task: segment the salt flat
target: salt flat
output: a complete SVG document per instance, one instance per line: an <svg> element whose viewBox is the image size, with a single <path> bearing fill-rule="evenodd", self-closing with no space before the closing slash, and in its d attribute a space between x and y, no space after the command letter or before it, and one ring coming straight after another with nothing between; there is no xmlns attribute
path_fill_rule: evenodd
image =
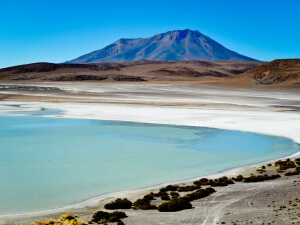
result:
<svg viewBox="0 0 300 225"><path fill-rule="evenodd" d="M0 107L2 115L9 110L16 111L22 109L37 109L46 108L63 110L59 117L126 121L211 127L225 129L248 131L290 138L300 144L300 92L270 91L256 91L236 89L224 89L178 85L128 85L105 85L101 86L91 85L60 85L66 93L16 93L2 92L4 97ZM298 186L293 187L293 182L297 177L287 180L285 178L273 181L263 182L255 186L251 185L237 184L233 189L225 188L217 192L217 195L195 202L196 208L178 213L164 213L137 211L125 212L130 216L123 221L127 224L141 224L142 220L149 224L208 224L216 224L226 219L225 213L229 212L232 207L240 210L240 218L247 218L248 214L261 215L260 209L266 211L266 195L273 188L274 197L275 201L283 201L296 196ZM52 217L65 211L78 212L83 219L89 218L92 213L106 202L116 196L137 198L150 190L158 190L154 188L145 190L127 192L105 196L66 208L34 215L20 216L1 219L2 224L19 224L34 220ZM254 170L253 166L233 170L222 174L231 175ZM271 219L274 215L269 211L265 216L264 221ZM282 215L276 224L281 224L288 217ZM276 191L287 194L286 190L291 190L286 196L276 195ZM248 202L252 202L260 207L248 207ZM261 223L262 219L256 218L254 222ZM300 157L298 153L292 157Z"/></svg>
<svg viewBox="0 0 300 225"><path fill-rule="evenodd" d="M212 88L178 85L105 85L98 86L94 85L65 85L60 87L67 93L49 93L41 95L39 92L31 94L26 93L22 93L23 100L27 100L21 102L9 101L9 99L14 99L18 100L20 96L14 92L10 98L3 102L2 107L12 104L20 104L26 108L36 107L60 109L64 111L60 116L70 118L79 118L141 122L199 126L248 131L286 137L291 138L299 143L300 139L300 92L268 91L256 91L237 89ZM33 95L37 96L33 100L29 97ZM51 99L45 98L45 95Z"/></svg>

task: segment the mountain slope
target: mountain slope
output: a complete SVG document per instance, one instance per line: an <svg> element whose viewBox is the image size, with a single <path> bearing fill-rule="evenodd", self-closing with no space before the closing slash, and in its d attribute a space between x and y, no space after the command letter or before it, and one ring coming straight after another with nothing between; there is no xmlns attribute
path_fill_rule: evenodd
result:
<svg viewBox="0 0 300 225"><path fill-rule="evenodd" d="M121 39L106 47L96 51L87 54L73 60L66 62L69 63L80 63L103 62L115 62L138 61L144 60L165 61L256 61L256 60L239 54L226 48L210 38L197 31L187 30L181 30L171 31L153 36L148 38L126 39Z"/></svg>
<svg viewBox="0 0 300 225"><path fill-rule="evenodd" d="M225 80L226 79L216 81L216 83L226 87L238 87L249 88L253 87L258 88L262 88L273 87L294 89L298 91L300 90L300 59L278 59L273 61L261 64L240 74L237 76L233 76L229 79Z"/></svg>
<svg viewBox="0 0 300 225"><path fill-rule="evenodd" d="M257 84L266 85L275 84L279 84L284 82L295 81L300 80L300 59L279 59L257 67L244 73L243 76L248 76L252 78Z"/></svg>

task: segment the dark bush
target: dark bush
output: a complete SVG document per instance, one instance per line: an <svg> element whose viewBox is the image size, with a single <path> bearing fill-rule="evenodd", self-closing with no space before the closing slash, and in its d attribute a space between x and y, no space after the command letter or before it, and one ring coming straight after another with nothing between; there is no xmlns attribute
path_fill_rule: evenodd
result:
<svg viewBox="0 0 300 225"><path fill-rule="evenodd" d="M180 193L174 191L170 192L170 194L172 198L176 198L180 195L178 194Z"/></svg>
<svg viewBox="0 0 300 225"><path fill-rule="evenodd" d="M224 182L214 181L213 181L209 184L212 186L216 186L214 187L219 186L227 186L228 184Z"/></svg>
<svg viewBox="0 0 300 225"><path fill-rule="evenodd" d="M234 184L231 178L230 180L229 178L225 176L220 178L219 177L218 182L229 184Z"/></svg>
<svg viewBox="0 0 300 225"><path fill-rule="evenodd" d="M229 184L233 184L233 181L224 176L225 177L223 177L216 179L211 179L203 178L199 180L194 182L194 184L200 187L200 185L204 185L219 186L227 186Z"/></svg>
<svg viewBox="0 0 300 225"><path fill-rule="evenodd" d="M109 215L110 213L102 211L99 211L95 213L92 218L94 219L91 219L95 222L97 222L101 220L102 219L106 219L106 221L109 217Z"/></svg>
<svg viewBox="0 0 300 225"><path fill-rule="evenodd" d="M127 217L125 213L124 212L116 211L112 213L110 213L109 219L108 217L108 222L117 222L121 220L119 219L125 218Z"/></svg>
<svg viewBox="0 0 300 225"><path fill-rule="evenodd" d="M116 211L110 214L110 218L107 220L110 222L116 222L121 221L119 220L127 217L127 216L124 212L118 211Z"/></svg>
<svg viewBox="0 0 300 225"><path fill-rule="evenodd" d="M231 178L235 181L243 181L244 177L242 175L239 175L235 178Z"/></svg>
<svg viewBox="0 0 300 225"><path fill-rule="evenodd" d="M168 195L168 194L165 188L162 188L162 190L161 188L159 192L154 194L155 197L159 197L163 196Z"/></svg>
<svg viewBox="0 0 300 225"><path fill-rule="evenodd" d="M192 206L190 202L185 198L175 198L158 206L158 211L163 212L173 212L192 208Z"/></svg>
<svg viewBox="0 0 300 225"><path fill-rule="evenodd" d="M179 186L177 185L169 185L166 187L167 191L176 191Z"/></svg>
<svg viewBox="0 0 300 225"><path fill-rule="evenodd" d="M244 178L244 182L248 183L249 182L259 182L267 180L278 179L276 178L282 177L278 174L269 176L270 175L264 174L266 175L257 175L259 176L251 175L250 177L246 177Z"/></svg>
<svg viewBox="0 0 300 225"><path fill-rule="evenodd" d="M256 182L263 181L265 180L261 177L263 176L257 176L251 175L253 176L247 177L244 178L244 182Z"/></svg>
<svg viewBox="0 0 300 225"><path fill-rule="evenodd" d="M148 194L143 197L145 199L150 200L148 201L154 200L154 193L152 192Z"/></svg>
<svg viewBox="0 0 300 225"><path fill-rule="evenodd" d="M292 171L285 173L285 176L299 175L300 175L300 167L298 167L293 171Z"/></svg>
<svg viewBox="0 0 300 225"><path fill-rule="evenodd" d="M100 221L105 222L116 222L121 221L119 220L127 217L125 213L124 212L116 211L112 213L110 213L102 211L98 211L93 215L92 220L97 223Z"/></svg>
<svg viewBox="0 0 300 225"><path fill-rule="evenodd" d="M118 221L117 225L125 225L125 223L124 222L120 220L121 221Z"/></svg>
<svg viewBox="0 0 300 225"><path fill-rule="evenodd" d="M159 190L159 193L164 193L168 190L165 188L166 187L162 188Z"/></svg>
<svg viewBox="0 0 300 225"><path fill-rule="evenodd" d="M231 179L227 181L227 184L234 184L233 180Z"/></svg>
<svg viewBox="0 0 300 225"><path fill-rule="evenodd" d="M157 192L159 193L154 193L154 197L160 197L161 196L161 192Z"/></svg>
<svg viewBox="0 0 300 225"><path fill-rule="evenodd" d="M189 186L181 186L176 190L179 192L188 192L196 190L202 187L197 185L196 185L193 185Z"/></svg>
<svg viewBox="0 0 300 225"><path fill-rule="evenodd" d="M232 180L225 176L217 179L212 180L214 179L212 179L208 180L206 184L208 185L215 186L227 186L229 184L234 184Z"/></svg>
<svg viewBox="0 0 300 225"><path fill-rule="evenodd" d="M269 176L269 179L276 179L282 177L278 174L274 175Z"/></svg>
<svg viewBox="0 0 300 225"><path fill-rule="evenodd" d="M144 199L139 199L133 203L133 204L136 209L149 210L158 208L156 206L151 204L150 201L150 200L143 198Z"/></svg>
<svg viewBox="0 0 300 225"><path fill-rule="evenodd" d="M165 192L161 192L161 200L170 200L170 198L169 194Z"/></svg>
<svg viewBox="0 0 300 225"><path fill-rule="evenodd" d="M177 185L169 185L165 187L160 189L160 192L175 191L176 191L179 186Z"/></svg>
<svg viewBox="0 0 300 225"><path fill-rule="evenodd" d="M200 189L185 196L189 201L192 201L206 197L212 193L216 191L212 188L207 188L205 189Z"/></svg>
<svg viewBox="0 0 300 225"><path fill-rule="evenodd" d="M162 195L164 196L161 196L161 200L167 201L170 200L170 197L166 195Z"/></svg>
<svg viewBox="0 0 300 225"><path fill-rule="evenodd" d="M149 204L150 202L150 200L144 198L142 199L137 199L133 204L134 206L138 208L140 205Z"/></svg>
<svg viewBox="0 0 300 225"><path fill-rule="evenodd" d="M207 178L203 178L197 181L194 181L194 184L198 186L203 185L208 185L209 180Z"/></svg>
<svg viewBox="0 0 300 225"><path fill-rule="evenodd" d="M116 200L106 204L104 207L106 208L104 209L111 209L109 210L120 209L130 209L132 206L132 202L130 201L126 198L122 199L119 198L117 199Z"/></svg>
<svg viewBox="0 0 300 225"><path fill-rule="evenodd" d="M291 161L290 159L286 159L285 161L280 160L275 162L275 166L279 167L279 170L282 171L292 168L296 168L296 166L295 162Z"/></svg>
<svg viewBox="0 0 300 225"><path fill-rule="evenodd" d="M215 189L214 189L210 187L209 187L205 189L208 193L209 191L209 194L216 192Z"/></svg>

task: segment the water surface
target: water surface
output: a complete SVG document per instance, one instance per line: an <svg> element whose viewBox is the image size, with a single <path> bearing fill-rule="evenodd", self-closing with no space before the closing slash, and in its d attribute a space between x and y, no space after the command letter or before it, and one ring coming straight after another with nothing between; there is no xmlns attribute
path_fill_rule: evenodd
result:
<svg viewBox="0 0 300 225"><path fill-rule="evenodd" d="M52 118L42 117L38 115L15 116L0 116L0 215L38 211L57 208L71 204L106 193L150 186L164 182L180 180L210 174L231 168L289 155L299 151L299 145L287 139L250 133L207 128L116 122L93 120Z"/></svg>

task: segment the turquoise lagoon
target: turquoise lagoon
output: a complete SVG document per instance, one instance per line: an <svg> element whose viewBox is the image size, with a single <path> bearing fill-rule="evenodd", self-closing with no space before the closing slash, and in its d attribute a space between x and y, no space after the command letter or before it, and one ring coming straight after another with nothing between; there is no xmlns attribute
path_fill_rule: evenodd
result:
<svg viewBox="0 0 300 225"><path fill-rule="evenodd" d="M53 209L72 204L107 193L146 187L172 181L176 181L215 173L224 170L290 155L299 151L299 145L288 139L251 133L198 127L177 126L91 120L41 117L41 115L56 113L56 111L45 111L45 112L21 116L17 115L0 116L0 215L31 212Z"/></svg>

